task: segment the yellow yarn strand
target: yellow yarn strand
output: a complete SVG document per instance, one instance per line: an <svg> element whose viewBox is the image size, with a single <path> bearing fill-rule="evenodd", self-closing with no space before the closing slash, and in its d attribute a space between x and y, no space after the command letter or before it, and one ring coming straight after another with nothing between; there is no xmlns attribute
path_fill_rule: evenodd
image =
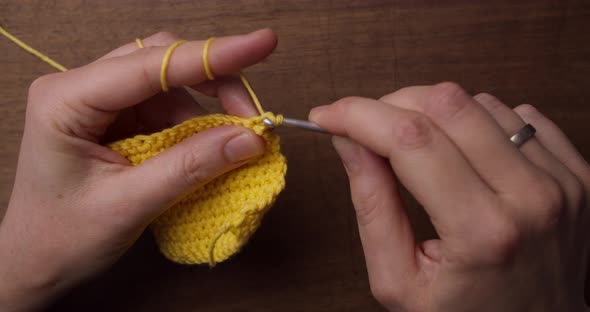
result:
<svg viewBox="0 0 590 312"><path fill-rule="evenodd" d="M268 118L277 126L281 125L283 121L284 117L280 114L274 114L270 112L265 112L260 102L251 85L245 75L240 70L239 74L242 82L250 95L253 102L261 117L262 116Z"/></svg>
<svg viewBox="0 0 590 312"><path fill-rule="evenodd" d="M206 41L204 46L202 55L204 68L205 70L206 75L209 80L213 80L216 78L215 77L211 69L208 58L209 54L209 51L212 41L216 38L212 37Z"/></svg>
<svg viewBox="0 0 590 312"><path fill-rule="evenodd" d="M141 49L145 47L144 46L142 40L140 38L136 38L136 42L137 46Z"/></svg>
<svg viewBox="0 0 590 312"><path fill-rule="evenodd" d="M260 115L271 119L277 126L281 124L283 120L283 116L279 114L275 115L271 113L266 113L263 108L257 96L247 78L244 73L240 70L239 75L241 80L243 84L247 90L254 104ZM210 65L209 60L209 51L212 43L215 38L211 36L205 43L202 54L204 68L206 75L209 80L214 80L215 78Z"/></svg>
<svg viewBox="0 0 590 312"><path fill-rule="evenodd" d="M172 44L166 51L162 62L160 74L160 79L162 90L165 92L169 91L169 89L167 79L167 71L171 57L176 48L183 44L187 42L186 40L181 40Z"/></svg>
<svg viewBox="0 0 590 312"><path fill-rule="evenodd" d="M12 41L26 51L32 54L61 72L67 71L67 68L52 59L46 55L33 48L16 37L7 31L0 25L0 34L1 34Z"/></svg>
<svg viewBox="0 0 590 312"><path fill-rule="evenodd" d="M251 85L244 74L240 71L239 75L242 82L246 88L250 95L260 115L264 115L264 113L265 113L259 100L252 88Z"/></svg>
<svg viewBox="0 0 590 312"><path fill-rule="evenodd" d="M248 211L248 205L244 205L242 209L236 212L225 220L224 224L218 230L213 237L209 245L209 251L208 255L209 259L209 265L212 269L216 265L215 256L215 249L216 245L220 238L230 230L231 230L232 223L235 218L242 215Z"/></svg>

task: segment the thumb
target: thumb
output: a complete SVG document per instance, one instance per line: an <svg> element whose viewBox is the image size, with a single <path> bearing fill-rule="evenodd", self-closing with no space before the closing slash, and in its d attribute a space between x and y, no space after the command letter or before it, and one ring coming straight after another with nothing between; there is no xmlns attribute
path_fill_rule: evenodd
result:
<svg viewBox="0 0 590 312"><path fill-rule="evenodd" d="M265 142L251 130L236 126L224 126L201 132L168 149L160 154L147 160L138 166L125 171L117 180L116 185L111 185L117 190L124 190L124 198L139 210L140 217L154 218L164 210L179 196L209 181L222 174L240 166L264 152Z"/></svg>

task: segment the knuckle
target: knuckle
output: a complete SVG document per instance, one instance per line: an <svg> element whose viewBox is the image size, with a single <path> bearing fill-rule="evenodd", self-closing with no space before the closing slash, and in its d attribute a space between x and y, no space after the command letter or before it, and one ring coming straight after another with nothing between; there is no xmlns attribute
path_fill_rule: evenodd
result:
<svg viewBox="0 0 590 312"><path fill-rule="evenodd" d="M179 40L179 36L177 34L167 31L161 31L156 33L149 37L153 42L156 45L164 45L172 43L177 40Z"/></svg>
<svg viewBox="0 0 590 312"><path fill-rule="evenodd" d="M581 183L582 187L585 192L589 190L590 188L590 165L586 164L583 164L580 169L576 171L576 175Z"/></svg>
<svg viewBox="0 0 590 312"><path fill-rule="evenodd" d="M364 109L362 106L363 101L367 100L361 97L349 96L351 97L346 97L338 100L332 105L335 110L335 112L342 116L355 116L359 114Z"/></svg>
<svg viewBox="0 0 590 312"><path fill-rule="evenodd" d="M475 99L480 100L486 102L494 102L499 101L494 95L484 92L483 92L474 96Z"/></svg>
<svg viewBox="0 0 590 312"><path fill-rule="evenodd" d="M515 221L510 218L498 213L495 218L489 220L487 231L485 231L483 241L488 248L489 252L487 253L486 262L495 265L502 265L512 262L516 256L519 249L522 244L523 234Z"/></svg>
<svg viewBox="0 0 590 312"><path fill-rule="evenodd" d="M27 110L27 115L32 114L31 116L41 117L45 115L45 120L47 114L52 114L60 108L56 104L60 102L59 97L56 92L56 76L61 74L59 73L55 73L42 76L34 80L29 87L28 93Z"/></svg>
<svg viewBox="0 0 590 312"><path fill-rule="evenodd" d="M476 95L475 94L474 98L476 101L480 103L490 111L493 111L498 109L504 106L504 105L499 99L492 95L488 93L480 93Z"/></svg>
<svg viewBox="0 0 590 312"><path fill-rule="evenodd" d="M465 108L471 101L466 100L468 96L465 90L459 85L453 82L444 82L434 86L431 91L430 97L430 101L425 108L425 112L429 115L439 119L447 119L451 118Z"/></svg>
<svg viewBox="0 0 590 312"><path fill-rule="evenodd" d="M385 206L384 201L380 195L378 190L372 189L369 193L365 194L361 194L356 202L355 206L355 210L357 218L358 225L367 225L371 223L375 220L379 218L379 216L383 210L389 208Z"/></svg>
<svg viewBox="0 0 590 312"><path fill-rule="evenodd" d="M572 206L579 206L579 204L585 201L585 197L586 191L584 185L581 180L574 176L564 185L564 189L567 190L569 201L568 199L568 203Z"/></svg>
<svg viewBox="0 0 590 312"><path fill-rule="evenodd" d="M565 210L565 195L561 186L553 179L549 177L536 182L540 184L537 187L539 191L538 196L539 196L538 217L537 224L542 231L549 231L556 228L564 217Z"/></svg>
<svg viewBox="0 0 590 312"><path fill-rule="evenodd" d="M559 185L554 178L543 172L539 172L531 175L528 182L527 182L530 188L533 192L537 192L536 196L537 196L544 201L553 198L557 196L557 194L561 193L561 189Z"/></svg>
<svg viewBox="0 0 590 312"><path fill-rule="evenodd" d="M393 104L397 101L401 99L405 99L407 95L408 96L412 96L418 91L417 89L422 87L411 86L409 87L404 87L396 91L382 96L379 100L379 101L384 102L389 104Z"/></svg>
<svg viewBox="0 0 590 312"><path fill-rule="evenodd" d="M157 57L153 54L158 54L157 58L158 57L161 57L159 51L151 47L147 47L143 49L139 49L136 53L140 53L142 59L141 62L141 72L140 76L141 81L151 89L155 91L161 91L161 84L159 80L154 79L155 75L153 74L154 68L152 60Z"/></svg>
<svg viewBox="0 0 590 312"><path fill-rule="evenodd" d="M564 185L564 189L567 190L567 207L562 208L565 210L571 210L572 215L579 215L583 211L587 204L587 191L585 186L582 180L575 176L571 179L574 181ZM561 218L566 217L564 216L560 216ZM564 214L566 213L564 210Z"/></svg>
<svg viewBox="0 0 590 312"><path fill-rule="evenodd" d="M202 153L198 150L191 150L190 152L183 153L178 163L180 166L176 172L179 172L182 178L184 183L189 186L200 184L206 181L208 177L204 165Z"/></svg>
<svg viewBox="0 0 590 312"><path fill-rule="evenodd" d="M584 161L582 165L579 169L574 172L581 180L583 184L590 184L590 164ZM578 173L579 170L579 175Z"/></svg>
<svg viewBox="0 0 590 312"><path fill-rule="evenodd" d="M534 119L535 117L540 115L539 111L532 105L530 104L522 104L517 106L514 110L518 115L523 116L527 116L528 118L526 119Z"/></svg>
<svg viewBox="0 0 590 312"><path fill-rule="evenodd" d="M382 305L387 307L395 305L397 301L396 298L394 289L389 285L385 284L381 282L379 283L371 283L370 287L373 297Z"/></svg>
<svg viewBox="0 0 590 312"><path fill-rule="evenodd" d="M37 78L33 81L29 87L28 93L29 97L33 97L42 96L50 90L54 80L55 80L55 75L57 74L47 74L49 75L44 75Z"/></svg>
<svg viewBox="0 0 590 312"><path fill-rule="evenodd" d="M391 103L394 97L396 92L394 92L392 93L386 94L379 98L379 102L380 101L387 103ZM403 92L405 88L403 88L398 91L399 92Z"/></svg>
<svg viewBox="0 0 590 312"><path fill-rule="evenodd" d="M547 174L538 172L529 176L526 180L527 190L526 194L522 193L518 194L519 198L515 200L516 210L525 211L527 220L532 229L540 233L552 232L560 223L565 215L567 198L565 190L555 179Z"/></svg>
<svg viewBox="0 0 590 312"><path fill-rule="evenodd" d="M412 114L407 118L403 118L396 124L393 127L394 136L397 140L397 145L393 148L401 148L409 150L420 148L430 143L432 139L432 126L428 118L421 114Z"/></svg>
<svg viewBox="0 0 590 312"><path fill-rule="evenodd" d="M355 105L363 100L363 98L354 96L348 96L350 97L345 97L335 102L334 105L335 105L340 108L346 108Z"/></svg>

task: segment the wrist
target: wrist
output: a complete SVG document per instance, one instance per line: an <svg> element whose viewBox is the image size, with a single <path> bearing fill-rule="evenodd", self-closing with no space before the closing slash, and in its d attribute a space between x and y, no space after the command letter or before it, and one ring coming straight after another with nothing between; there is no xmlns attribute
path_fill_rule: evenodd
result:
<svg viewBox="0 0 590 312"><path fill-rule="evenodd" d="M15 311L27 311L38 310L51 301L59 293L60 285L57 278L53 278L48 266L40 270L43 266L36 265L41 259L22 251L14 246L16 240L14 235L9 235L6 224L0 224L0 307L2 307L2 311L10 312Z"/></svg>

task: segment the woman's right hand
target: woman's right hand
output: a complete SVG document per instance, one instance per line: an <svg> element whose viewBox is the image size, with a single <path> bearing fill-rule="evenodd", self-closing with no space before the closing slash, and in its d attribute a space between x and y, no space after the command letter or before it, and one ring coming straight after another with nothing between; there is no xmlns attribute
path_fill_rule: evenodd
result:
<svg viewBox="0 0 590 312"><path fill-rule="evenodd" d="M472 97L456 84L444 83L439 85L405 88L376 100L364 98L346 98L331 105L317 108L311 112L310 119L325 129L343 137L334 137L334 143L348 174L372 290L378 301L392 311L582 311L587 309L584 299L584 288L588 259L588 243L590 167L558 127L530 105L522 105L513 110L491 95L483 94ZM399 194L400 183L424 206L440 238L419 243L415 241L413 231ZM538 130L536 136L519 148L508 139L528 122Z"/></svg>

